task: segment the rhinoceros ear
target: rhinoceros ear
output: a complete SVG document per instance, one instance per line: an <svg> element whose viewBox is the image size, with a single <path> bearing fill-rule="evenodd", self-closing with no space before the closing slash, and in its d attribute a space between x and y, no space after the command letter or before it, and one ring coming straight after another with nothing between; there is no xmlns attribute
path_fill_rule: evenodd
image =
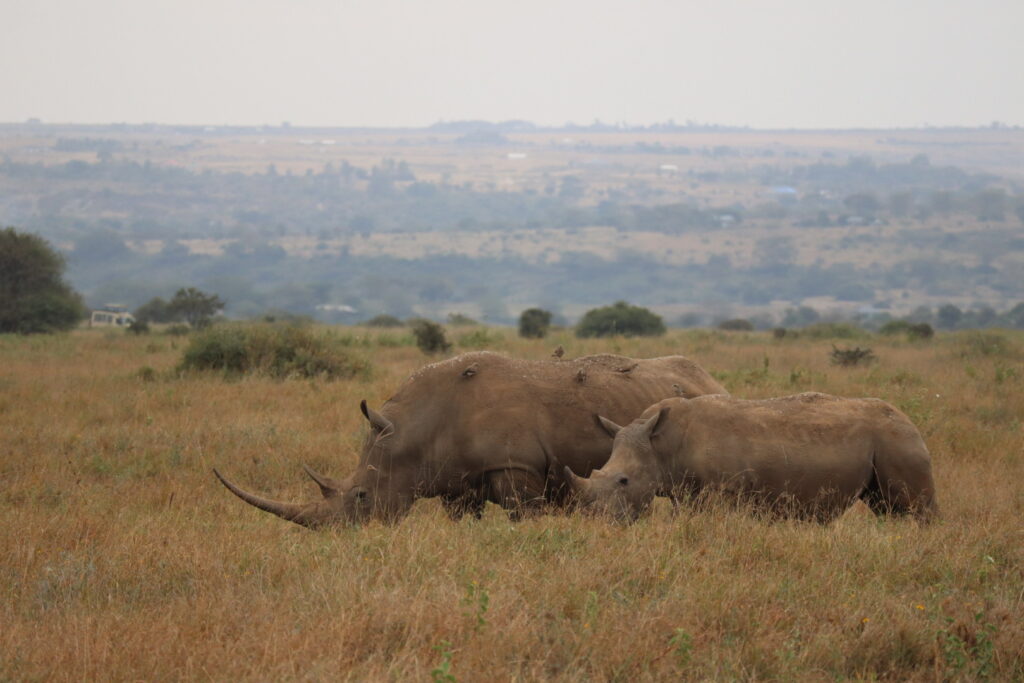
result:
<svg viewBox="0 0 1024 683"><path fill-rule="evenodd" d="M608 435L614 438L618 432L623 428L612 421L598 415L595 415L597 422Z"/></svg>
<svg viewBox="0 0 1024 683"><path fill-rule="evenodd" d="M657 428L663 417L669 412L669 408L667 406L663 406L656 414L649 418L647 420L644 424L644 429L649 438L655 436Z"/></svg>
<svg viewBox="0 0 1024 683"><path fill-rule="evenodd" d="M394 429L393 423L372 409L369 408L366 401L362 400L360 404L361 411L373 427L373 428L382 433L393 431Z"/></svg>

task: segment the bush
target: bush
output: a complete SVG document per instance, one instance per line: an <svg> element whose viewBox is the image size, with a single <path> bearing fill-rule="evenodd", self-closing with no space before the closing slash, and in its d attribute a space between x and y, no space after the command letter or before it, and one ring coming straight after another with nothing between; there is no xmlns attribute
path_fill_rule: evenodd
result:
<svg viewBox="0 0 1024 683"><path fill-rule="evenodd" d="M906 320L899 319L897 320L891 320L887 322L879 328L878 332L883 335L892 336L905 333L909 330L911 323Z"/></svg>
<svg viewBox="0 0 1024 683"><path fill-rule="evenodd" d="M593 309L587 312L576 327L576 336L586 338L618 335L631 336L657 336L665 333L666 329L662 318L646 308L630 305L622 300L610 306Z"/></svg>
<svg viewBox="0 0 1024 683"><path fill-rule="evenodd" d="M459 346L465 348L481 349L490 347L502 341L503 337L500 334L488 331L486 328L479 328L458 337L457 341Z"/></svg>
<svg viewBox="0 0 1024 683"><path fill-rule="evenodd" d="M451 343L447 340L443 327L436 323L425 319L418 319L412 323L412 330L416 340L417 347L425 353L430 354L443 353L448 351L451 347Z"/></svg>
<svg viewBox="0 0 1024 683"><path fill-rule="evenodd" d="M743 319L731 319L720 322L717 327L721 330L728 331L754 331L754 325L749 320Z"/></svg>
<svg viewBox="0 0 1024 683"><path fill-rule="evenodd" d="M860 347L846 348L839 348L833 345L830 354L831 362L837 365L849 367L869 363L875 360L875 356L870 348L861 349Z"/></svg>
<svg viewBox="0 0 1024 683"><path fill-rule="evenodd" d="M363 325L373 327L391 328L404 326L406 324L396 317L388 314L380 314L364 322Z"/></svg>
<svg viewBox="0 0 1024 683"><path fill-rule="evenodd" d="M925 322L915 323L905 320L891 320L883 325L879 330L880 334L891 336L899 334L906 334L908 338L912 340L929 339L934 336L934 330L931 325Z"/></svg>
<svg viewBox="0 0 1024 683"><path fill-rule="evenodd" d="M544 338L549 331L553 314L549 311L538 308L531 308L523 311L520 316L519 321L519 336L526 338Z"/></svg>
<svg viewBox="0 0 1024 683"><path fill-rule="evenodd" d="M323 334L315 334L311 329L282 325L221 325L208 328L194 335L184 353L179 369L185 371L220 371L229 375L257 374L278 378L296 377L335 379L365 375L369 370L369 365L346 351L336 338Z"/></svg>

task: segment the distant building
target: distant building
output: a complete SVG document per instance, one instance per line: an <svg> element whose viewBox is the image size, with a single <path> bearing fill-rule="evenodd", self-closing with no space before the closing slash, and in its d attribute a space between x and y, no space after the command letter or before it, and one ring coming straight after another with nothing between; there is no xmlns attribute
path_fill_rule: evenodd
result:
<svg viewBox="0 0 1024 683"><path fill-rule="evenodd" d="M125 306L117 304L106 304L102 308L92 311L89 323L89 327L106 327L110 326L125 327L136 321L134 316L128 312Z"/></svg>

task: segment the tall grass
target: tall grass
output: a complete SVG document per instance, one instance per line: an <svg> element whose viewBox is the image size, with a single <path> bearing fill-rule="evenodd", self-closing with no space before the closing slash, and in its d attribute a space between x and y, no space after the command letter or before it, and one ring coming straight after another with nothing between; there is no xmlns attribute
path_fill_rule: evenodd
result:
<svg viewBox="0 0 1024 683"><path fill-rule="evenodd" d="M220 466L255 490L291 501L319 496L300 463L339 477L355 466L363 425L357 401L380 405L426 357L410 344L366 345L375 373L328 382L252 375L227 383L220 374L174 374L188 342L86 332L54 337L0 338L0 679L150 680L159 679L537 680L766 679L1014 680L1024 676L1024 431L1024 376L1014 370L1022 335L1003 332L1000 343L956 333L913 345L899 339L871 338L877 364L842 369L829 364L830 341L700 331L674 332L660 338L589 340L556 330L546 340L521 340L514 331L489 329L486 343L518 357L545 358L561 343L568 357L602 351L644 356L684 353L711 370L737 395L754 398L811 390L888 399L916 420L933 454L942 518L926 528L902 519L876 519L859 505L831 526L761 520L731 509L672 510L661 500L650 517L626 528L571 514L541 517L514 524L492 506L481 520L450 523L435 500L420 501L401 524L311 532L245 506L214 481L209 468Z"/></svg>

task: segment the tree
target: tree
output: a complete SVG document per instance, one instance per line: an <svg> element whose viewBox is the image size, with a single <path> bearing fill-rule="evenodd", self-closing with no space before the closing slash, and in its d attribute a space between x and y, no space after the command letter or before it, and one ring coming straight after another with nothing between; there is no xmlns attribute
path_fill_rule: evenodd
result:
<svg viewBox="0 0 1024 683"><path fill-rule="evenodd" d="M185 319L188 324L194 328L207 327L213 315L224 308L225 304L217 295L207 294L195 288L189 287L178 290L169 304L169 308L175 315Z"/></svg>
<svg viewBox="0 0 1024 683"><path fill-rule="evenodd" d="M947 303L939 308L936 314L936 321L938 326L943 329L955 329L959 324L963 316L962 310L958 307L950 303Z"/></svg>
<svg viewBox="0 0 1024 683"><path fill-rule="evenodd" d="M622 300L612 305L590 310L582 318L576 328L576 336L581 337L602 337L615 335L636 336L657 336L665 333L666 329L662 318L648 309L631 305Z"/></svg>
<svg viewBox="0 0 1024 683"><path fill-rule="evenodd" d="M137 321L141 322L165 323L180 321L180 316L176 311L172 309L171 304L161 297L155 297L135 310L133 314Z"/></svg>
<svg viewBox="0 0 1024 683"><path fill-rule="evenodd" d="M70 329L81 321L86 312L80 296L63 280L64 258L41 237L16 231L12 226L0 231L0 333L44 333Z"/></svg>
<svg viewBox="0 0 1024 683"><path fill-rule="evenodd" d="M754 325L749 320L740 318L721 321L718 325L718 329L726 331L754 331Z"/></svg>
<svg viewBox="0 0 1024 683"><path fill-rule="evenodd" d="M552 319L552 312L538 308L531 308L523 311L520 316L519 321L519 336L526 338L543 338L547 335Z"/></svg>

